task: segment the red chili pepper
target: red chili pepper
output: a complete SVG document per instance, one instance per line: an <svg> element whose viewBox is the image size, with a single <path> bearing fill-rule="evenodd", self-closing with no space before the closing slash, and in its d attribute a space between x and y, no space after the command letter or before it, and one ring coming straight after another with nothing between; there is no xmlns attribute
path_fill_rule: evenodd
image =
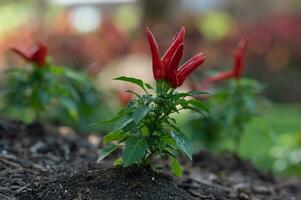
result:
<svg viewBox="0 0 301 200"><path fill-rule="evenodd" d="M161 63L162 61L164 65L168 65L171 61L175 53L180 45L183 44L184 39L185 35L185 28L183 27L181 27L181 29L179 33L176 33L176 34L171 45L164 55L163 56L161 60ZM182 58L182 55L181 56Z"/></svg>
<svg viewBox="0 0 301 200"><path fill-rule="evenodd" d="M117 94L118 99L121 105L124 106L128 105L129 102L133 99L133 95L131 93L125 92L118 90L116 94Z"/></svg>
<svg viewBox="0 0 301 200"><path fill-rule="evenodd" d="M177 87L181 86L187 77L198 67L202 64L203 64L206 58L203 53L199 53L184 64L177 70L177 74L178 80Z"/></svg>
<svg viewBox="0 0 301 200"><path fill-rule="evenodd" d="M244 56L247 44L247 42L245 38L243 38L239 43L235 53L234 54L234 59L235 61L233 70L234 76L237 80L238 79L240 78L243 71L244 65Z"/></svg>
<svg viewBox="0 0 301 200"><path fill-rule="evenodd" d="M234 53L234 65L232 69L233 70L221 72L207 78L202 84L204 88L208 88L213 83L229 79L234 78L239 80L243 71L244 65L244 56L247 43L245 38L243 38L239 43L237 48Z"/></svg>
<svg viewBox="0 0 301 200"><path fill-rule="evenodd" d="M183 26L178 34L177 32L172 41L172 43L162 58L160 60L160 51L157 43L152 33L149 28L146 28L146 31L151 51L152 56L153 68L153 72L155 80L165 80L169 82L171 86L175 88L181 86L188 75L200 65L205 61L205 56L201 53L195 56L178 69L179 64L183 54L183 50L184 46L183 42L185 35L185 29Z"/></svg>
<svg viewBox="0 0 301 200"><path fill-rule="evenodd" d="M183 54L183 52L184 44L182 43L178 48L172 58L171 61L168 66L167 71L167 75L166 79L170 82L171 86L174 88L178 87L178 82L177 69Z"/></svg>
<svg viewBox="0 0 301 200"><path fill-rule="evenodd" d="M211 84L214 83L229 79L233 77L233 71L231 70L232 71L227 71L221 72L212 76L209 77L203 81L202 85L204 89L208 89Z"/></svg>
<svg viewBox="0 0 301 200"><path fill-rule="evenodd" d="M44 66L46 62L47 50L47 46L41 43L37 43L32 49L28 51L22 51L16 48L11 48L11 50L26 60L26 61L31 62L37 64L38 67L44 67Z"/></svg>
<svg viewBox="0 0 301 200"><path fill-rule="evenodd" d="M160 57L160 53L158 45L154 37L154 36L148 27L146 29L147 36L149 43L152 57L153 67L153 73L155 80L160 80L165 78L165 72L164 67L161 61Z"/></svg>

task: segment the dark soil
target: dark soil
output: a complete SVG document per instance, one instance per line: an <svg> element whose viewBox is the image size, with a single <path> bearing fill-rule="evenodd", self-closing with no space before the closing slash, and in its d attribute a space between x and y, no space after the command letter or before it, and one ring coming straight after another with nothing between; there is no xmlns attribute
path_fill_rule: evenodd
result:
<svg viewBox="0 0 301 200"><path fill-rule="evenodd" d="M188 200L193 199L190 195L176 186L173 182L172 178L166 175L154 171L149 168L139 168L135 167L125 168L120 167L118 168L113 168L105 170L96 170L86 171L79 173L73 173L65 177L61 177L57 180L45 184L36 191L34 190L24 195L19 199L26 200L67 200L80 199L103 200L137 200L141 199L148 200L160 200L158 199L167 200L167 199L174 200Z"/></svg>
<svg viewBox="0 0 301 200"><path fill-rule="evenodd" d="M229 153L225 153L218 155L213 155L207 152L201 152L193 157L193 163L185 167L187 170L179 185L193 196L199 199L234 200L301 200L301 184L298 180L277 178L272 174L263 172L257 169L249 162L241 159L234 155Z"/></svg>
<svg viewBox="0 0 301 200"><path fill-rule="evenodd" d="M11 199L13 196L28 190L34 185L38 185L43 182L51 180L58 175L63 174L70 170L85 169L90 168L95 166L95 161L97 158L97 148L92 145L86 139L75 134L70 130L63 130L64 135L60 134L58 130L49 127L45 128L38 124L27 125L17 122L13 122L4 120L0 120L0 199L2 200Z"/></svg>
<svg viewBox="0 0 301 200"><path fill-rule="evenodd" d="M45 127L38 124L27 126L21 123L0 120L0 200L20 199L24 200L45 199L79 199L164 199L190 199L225 200L301 200L301 184L297 180L278 178L269 173L265 173L255 168L248 162L228 153L213 155L207 152L202 152L194 156L194 162L183 160L185 171L183 177L177 179L173 182L169 176L147 169L130 168L126 170L122 168L105 169L112 165L111 159L105 161L100 164L95 164L98 148L90 143L86 137L79 136L69 129L59 129L51 127ZM173 184L175 183L188 193L183 191ZM113 154L112 159L118 156Z"/></svg>

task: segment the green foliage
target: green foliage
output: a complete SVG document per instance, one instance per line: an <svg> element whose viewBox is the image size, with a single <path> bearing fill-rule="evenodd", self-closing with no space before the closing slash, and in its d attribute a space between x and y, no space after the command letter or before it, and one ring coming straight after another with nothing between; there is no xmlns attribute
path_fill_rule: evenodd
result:
<svg viewBox="0 0 301 200"><path fill-rule="evenodd" d="M256 115L256 96L262 91L262 87L255 80L245 79L233 80L229 80L226 85L215 90L212 96L206 99L212 110L211 109L212 115L209 117L205 116L199 117L194 117L190 118L187 127L190 127L192 134L192 140L201 141L205 148L209 149L214 151L220 147L222 142L226 138L232 137L234 139L236 152L239 152L241 136L245 129L246 124L252 120Z"/></svg>
<svg viewBox="0 0 301 200"><path fill-rule="evenodd" d="M278 136L275 142L273 147L270 150L271 157L273 158L273 169L277 172L284 173L296 176L301 176L301 133L293 133L289 134L285 134Z"/></svg>
<svg viewBox="0 0 301 200"><path fill-rule="evenodd" d="M120 147L124 147L122 157L117 159L114 165L122 165L126 167L133 164L142 165L146 165L151 164L151 159L157 155L171 157L171 162L172 172L176 175L182 175L182 168L176 159L179 153L185 153L191 160L192 156L192 152L189 141L185 134L176 126L176 121L170 116L174 113L178 113L182 110L186 109L190 109L207 116L209 112L208 106L200 101L190 99L201 92L195 92L179 93L169 86L167 82L163 81L157 81L156 90L150 85L138 79L126 77L120 77L115 80L120 80L130 82L137 85L143 89L145 94L140 95L135 93L136 98L128 104L128 106L122 110L114 117L108 120L99 122L94 124L114 124L114 128L113 132L107 134L104 138L104 143L109 145L103 149L98 160L102 160L107 154L107 152L112 153L110 145L116 145ZM107 149L109 146L109 152Z"/></svg>
<svg viewBox="0 0 301 200"><path fill-rule="evenodd" d="M47 64L45 67L39 67L32 65L20 68L9 69L5 74L6 76L5 87L1 94L1 113L7 117L20 120L29 123L33 121L38 121L42 122L49 121L59 124L68 125L72 125L78 128L77 124L88 123L96 113L100 104L100 95L89 78L84 74L74 72L68 69Z"/></svg>
<svg viewBox="0 0 301 200"><path fill-rule="evenodd" d="M255 96L262 91L261 87L256 81L248 79L240 79L238 80L231 80L226 87L218 91L215 96L215 100L214 105L219 104L216 111L217 115L216 117L221 126L227 129L226 131L233 136L236 144L236 151L239 152L239 148L241 136L245 128L245 126L256 114L255 100Z"/></svg>

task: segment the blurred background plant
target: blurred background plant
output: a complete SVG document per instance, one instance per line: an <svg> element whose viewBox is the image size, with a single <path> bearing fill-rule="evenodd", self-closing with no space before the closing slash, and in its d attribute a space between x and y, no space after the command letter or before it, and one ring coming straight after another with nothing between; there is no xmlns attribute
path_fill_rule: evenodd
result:
<svg viewBox="0 0 301 200"><path fill-rule="evenodd" d="M261 94L272 103L267 102L259 104L257 110L261 117L255 116L246 126L241 140L240 153L243 157L251 159L257 166L283 173L293 173L290 166L295 166L297 171L301 171L301 167L291 162L278 161L281 156L291 155L298 147L282 141L286 140L295 141L301 129L301 67L301 44L299 40L301 33L301 2L297 0L268 0L264 1L212 0L30 0L26 1L10 0L1 0L0 5L0 70L7 70L12 66L18 66L21 62L6 49L12 46L30 46L41 40L49 44L49 53L55 66L65 66L76 70L85 71L95 80L97 89L109 95L105 99L106 107L115 110L121 97L114 91L132 89L127 85L113 82L110 77L127 76L137 77L151 83L149 50L145 39L144 30L145 25L151 26L164 50L173 38L169 37L184 24L187 30L185 45L185 60L195 54L197 49L202 49L207 57L206 68L217 71L226 69L231 66L232 60L229 53L241 37L248 35L249 39L248 53L246 57L246 68L244 77L258 81L264 85L266 90ZM194 80L203 80L208 76L201 70L191 78ZM276 149L282 146L288 154L282 154ZM184 117L178 119L179 123L184 124L186 116L190 113L186 113ZM109 115L104 109L102 115ZM2 74L1 79L7 78ZM200 149L201 144L195 146Z"/></svg>
<svg viewBox="0 0 301 200"><path fill-rule="evenodd" d="M29 64L21 67L10 68L4 72L5 77L4 84L4 88L1 92L0 105L1 112L4 117L22 121L26 123L30 123L37 122L41 123L50 122L59 125L69 125L79 131L90 131L88 124L91 124L96 117L101 117L105 108L101 103L101 95L94 85L91 79L83 73L73 71L73 70L53 65L46 61L47 53L47 47L43 44L37 44L29 51L21 50L13 48L12 50L27 61Z"/></svg>
<svg viewBox="0 0 301 200"><path fill-rule="evenodd" d="M247 38L242 38L233 53L234 60L232 68L225 71L223 71L210 75L198 84L195 82L190 82L190 86L192 90L198 90L210 88L211 94L205 97L199 97L205 99L212 109L212 115L209 117L205 116L201 117L192 116L187 118L186 127L190 130L191 140L198 144L194 145L200 148L199 143L202 143L204 148L214 152L228 149L233 151L239 155L241 139L245 130L246 126L256 115L256 99L262 91L262 86L256 81L252 79L242 78L244 70L244 63L247 46ZM229 149L229 140L232 144Z"/></svg>
<svg viewBox="0 0 301 200"><path fill-rule="evenodd" d="M212 109L211 112L211 117L190 115L186 120L186 126L190 133L191 137L191 141L194 141L195 150L208 149L213 152L216 152L228 150L233 151L239 155L241 146L241 139L248 123L257 115L256 108L256 98L258 101L258 94L263 90L260 84L254 80L244 78L239 80L229 80L222 86L211 91L211 95L205 98Z"/></svg>

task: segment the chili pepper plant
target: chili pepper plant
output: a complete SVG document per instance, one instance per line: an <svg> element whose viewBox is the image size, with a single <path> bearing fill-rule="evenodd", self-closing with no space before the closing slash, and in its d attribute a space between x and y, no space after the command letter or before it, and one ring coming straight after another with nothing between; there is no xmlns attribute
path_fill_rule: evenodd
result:
<svg viewBox="0 0 301 200"><path fill-rule="evenodd" d="M93 109L99 105L100 99L100 95L90 79L84 74L78 73L68 69L54 65L47 61L47 45L38 42L32 49L24 51L14 48L11 50L27 61L28 65L20 67L9 68L5 74L5 86L1 96L1 113L9 117L29 123L33 121L43 122L48 121L54 121L61 124L68 124L76 125L79 121L85 119L94 113Z"/></svg>
<svg viewBox="0 0 301 200"><path fill-rule="evenodd" d="M181 86L189 74L190 74L205 61L205 57L202 52L193 57L178 68L183 53L185 29L182 27L179 33L177 33L172 41L171 46L161 58L158 45L152 32L147 27L146 32L152 56L153 75L157 85L154 86L139 79L123 76L115 79L118 80L129 82L139 86L144 92L142 95L131 91L135 96L133 100L113 118L106 121L100 122L101 124L108 123L113 123L114 127L113 131L104 136L103 141L106 146L100 152L98 162L103 159L119 147L123 148L122 156L115 161L114 165L122 165L125 167L135 164L139 166L143 166L150 165L152 160L156 156L166 156L170 158L172 172L179 177L182 173L182 168L176 157L182 152L192 160L192 151L189 140L186 136L177 126L176 121L173 117L173 114L178 114L182 110L189 109L197 112L203 115L208 115L209 111L208 106L201 101L189 97L205 93L200 91L181 92L177 92L177 88Z"/></svg>
<svg viewBox="0 0 301 200"><path fill-rule="evenodd" d="M202 137L204 146L212 150L216 150L225 137L229 138L230 135L234 140L234 148L237 153L239 153L241 138L247 123L256 115L256 101L258 96L262 90L262 86L257 81L246 78L241 78L244 67L244 56L246 49L247 43L246 39L242 39L239 43L237 48L234 53L234 65L231 70L220 72L212 76L210 76L203 81L201 85L206 88L211 87L211 96L208 96L205 100L212 108L212 115L209 117L197 117L187 123L189 123L188 127L194 128L192 135L192 137ZM217 85L215 84L222 82L222 84Z"/></svg>

